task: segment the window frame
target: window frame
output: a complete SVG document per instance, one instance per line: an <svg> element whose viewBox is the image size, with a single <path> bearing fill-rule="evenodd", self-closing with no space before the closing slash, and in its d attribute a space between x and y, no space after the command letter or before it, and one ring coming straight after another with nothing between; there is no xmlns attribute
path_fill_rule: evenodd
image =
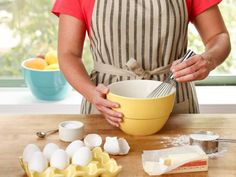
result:
<svg viewBox="0 0 236 177"><path fill-rule="evenodd" d="M196 81L195 84L197 86L235 86L236 84L236 75L212 75L214 76L209 76L205 79L200 81ZM26 84L23 78L0 78L0 88L3 87L26 87Z"/></svg>

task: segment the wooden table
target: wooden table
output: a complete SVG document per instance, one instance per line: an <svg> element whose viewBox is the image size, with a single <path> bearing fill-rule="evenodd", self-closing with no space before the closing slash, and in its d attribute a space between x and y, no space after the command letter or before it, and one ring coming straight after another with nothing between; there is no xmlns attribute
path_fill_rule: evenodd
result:
<svg viewBox="0 0 236 177"><path fill-rule="evenodd" d="M103 139L107 136L112 136L125 137L128 141L131 147L130 153L126 156L118 157L114 157L123 168L119 176L122 177L144 177L148 176L143 170L141 160L141 156L142 150L160 149L170 145L164 143L167 137L173 138L182 135L186 135L192 132L200 130L209 130L217 133L226 138L236 138L236 115L204 115L198 114L200 115L173 115L169 120L165 127L157 134L151 136L141 137L134 137L125 134L118 129L111 126L99 115L82 116L80 115L56 115L38 116L34 115L30 116L10 116L0 115L0 137L1 141L0 150L0 177L21 177L25 176L23 171L19 165L18 158L22 153L25 146L30 143L34 143L43 148L44 145L50 142L53 142L64 148L69 144L62 142L58 139L58 134L50 135L47 139L41 140L36 138L35 132L39 130L46 130L55 129L60 122L67 120L79 120L85 123L85 127L86 133L97 133L101 135ZM191 173L168 175L162 175L166 177L236 177L236 145L232 144L228 144L228 152L222 157L215 159L210 159L209 168L208 172Z"/></svg>

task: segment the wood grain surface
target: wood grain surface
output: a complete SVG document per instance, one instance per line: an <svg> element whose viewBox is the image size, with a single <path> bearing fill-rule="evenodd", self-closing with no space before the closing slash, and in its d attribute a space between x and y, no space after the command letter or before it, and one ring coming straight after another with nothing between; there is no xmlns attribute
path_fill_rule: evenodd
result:
<svg viewBox="0 0 236 177"><path fill-rule="evenodd" d="M111 126L103 119L101 115L90 115L86 116L78 115L20 115L11 116L5 115L0 115L0 137L1 141L0 148L0 177L25 177L24 171L22 170L18 161L18 157L22 155L25 146L30 143L35 143L41 148L48 143L53 142L57 144L62 148L64 148L69 144L59 140L57 133L49 136L45 139L38 139L35 134L35 131L56 129L60 122L68 120L78 120L85 123L85 133L97 133L101 135L104 141L106 136L116 136L126 138L131 147L130 153L126 156L114 156L118 163L123 166L122 171L119 176L122 177L145 177L149 176L143 171L141 160L141 154L143 150L149 150L160 149L173 146L168 139L172 139L182 135L186 135L201 130L209 130L217 133L224 138L232 138L236 139L236 114L209 115L195 114L192 115L184 114L172 115L163 129L155 135L149 136L140 136L136 137L127 135L117 128ZM208 172L187 173L183 174L161 175L164 177L236 177L236 144L227 144L227 151L223 157L219 157L214 159L210 159Z"/></svg>

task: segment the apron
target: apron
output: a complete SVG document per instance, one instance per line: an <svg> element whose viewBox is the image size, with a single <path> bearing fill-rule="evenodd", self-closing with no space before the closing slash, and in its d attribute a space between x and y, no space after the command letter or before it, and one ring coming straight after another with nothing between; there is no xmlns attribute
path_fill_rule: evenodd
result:
<svg viewBox="0 0 236 177"><path fill-rule="evenodd" d="M94 9L91 24L91 48L94 64L94 69L90 76L95 84L103 83L104 85L108 85L114 82L133 79L150 79L163 81L167 76L172 62L182 57L186 51L187 47L187 39L188 17L187 9L185 0L99 0L95 0ZM176 83L176 98L173 113L198 113L199 109L195 89L193 83ZM81 109L81 114L88 114L99 113L93 105L83 98Z"/></svg>

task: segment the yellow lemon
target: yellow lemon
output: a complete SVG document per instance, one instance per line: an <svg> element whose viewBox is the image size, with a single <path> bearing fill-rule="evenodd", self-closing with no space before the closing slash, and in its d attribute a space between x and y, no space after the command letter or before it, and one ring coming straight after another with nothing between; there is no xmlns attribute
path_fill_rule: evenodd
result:
<svg viewBox="0 0 236 177"><path fill-rule="evenodd" d="M45 60L48 64L49 65L58 63L58 61L57 52L55 51L49 51L45 56Z"/></svg>
<svg viewBox="0 0 236 177"><path fill-rule="evenodd" d="M59 66L57 62L56 64L52 64L45 67L45 70L59 70Z"/></svg>
<svg viewBox="0 0 236 177"><path fill-rule="evenodd" d="M24 65L27 67L32 69L43 70L47 67L47 63L44 59L38 58L32 58L34 59L27 60Z"/></svg>

